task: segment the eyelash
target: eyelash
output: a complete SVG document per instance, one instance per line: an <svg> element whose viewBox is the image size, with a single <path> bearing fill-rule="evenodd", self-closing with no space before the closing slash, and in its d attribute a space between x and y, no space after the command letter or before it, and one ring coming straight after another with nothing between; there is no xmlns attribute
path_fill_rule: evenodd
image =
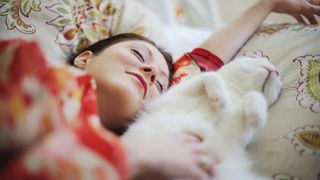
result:
<svg viewBox="0 0 320 180"><path fill-rule="evenodd" d="M159 91L162 92L163 92L163 86L158 80L157 83L159 87Z"/></svg>
<svg viewBox="0 0 320 180"><path fill-rule="evenodd" d="M139 50L135 48L131 48L131 51L135 53L138 57L141 62L145 62L145 60L142 54Z"/></svg>

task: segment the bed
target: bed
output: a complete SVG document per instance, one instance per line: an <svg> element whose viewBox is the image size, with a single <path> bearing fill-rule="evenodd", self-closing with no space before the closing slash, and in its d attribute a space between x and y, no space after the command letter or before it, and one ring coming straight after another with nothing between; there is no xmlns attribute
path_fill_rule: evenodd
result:
<svg viewBox="0 0 320 180"><path fill-rule="evenodd" d="M257 132L255 139L247 148L253 161L254 170L258 173L272 178L276 180L320 180L320 26L311 25L291 24L283 24L265 24L258 30L242 48L236 56L265 57L280 70L283 85L279 99L269 110L269 118L266 127ZM94 0L87 1L77 0L50 0L44 1L30 0L28 1L0 1L0 39L22 38L37 41L49 61L56 62L63 62L72 53L100 39L116 34L127 32L132 32L145 35L172 53L175 58L197 46L218 27L219 19L215 20L204 28L200 28L187 22L189 6L183 6L177 1L174 15L178 16L178 23L167 25L153 12L135 0L108 0L104 1ZM176 77L183 75L190 76L200 73L200 69L193 63L185 63L176 71ZM208 29L209 25L213 29Z"/></svg>

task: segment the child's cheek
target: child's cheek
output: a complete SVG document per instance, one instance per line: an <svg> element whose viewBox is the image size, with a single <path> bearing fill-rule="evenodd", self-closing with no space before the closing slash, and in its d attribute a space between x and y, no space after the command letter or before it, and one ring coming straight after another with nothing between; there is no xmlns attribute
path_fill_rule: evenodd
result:
<svg viewBox="0 0 320 180"><path fill-rule="evenodd" d="M155 99L156 97L160 96L160 94L158 90L155 86L154 84L153 86L148 89L150 89L149 92L149 100Z"/></svg>

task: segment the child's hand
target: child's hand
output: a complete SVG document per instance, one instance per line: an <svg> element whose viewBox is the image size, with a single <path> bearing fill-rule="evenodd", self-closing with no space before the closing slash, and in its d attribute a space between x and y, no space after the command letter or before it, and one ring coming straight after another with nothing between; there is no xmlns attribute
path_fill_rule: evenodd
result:
<svg viewBox="0 0 320 180"><path fill-rule="evenodd" d="M130 179L171 179L178 178L195 179L199 180L208 179L212 176L214 164L209 158L204 146L199 139L191 135L185 134L176 134L169 136L155 136L151 138L138 138L122 139L127 152L129 168Z"/></svg>
<svg viewBox="0 0 320 180"><path fill-rule="evenodd" d="M273 5L273 10L274 12L290 14L291 15L299 22L302 23L307 24L307 22L302 18L304 17L312 24L318 24L315 15L318 16L320 15L320 0L269 0Z"/></svg>

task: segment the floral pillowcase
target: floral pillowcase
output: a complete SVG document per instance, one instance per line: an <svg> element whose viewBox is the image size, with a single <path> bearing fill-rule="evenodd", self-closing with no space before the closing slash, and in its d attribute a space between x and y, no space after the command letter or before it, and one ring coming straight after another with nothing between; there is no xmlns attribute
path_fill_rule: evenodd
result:
<svg viewBox="0 0 320 180"><path fill-rule="evenodd" d="M161 34L160 21L149 11L140 4L134 1L128 0L48 0L44 1L36 0L30 0L26 1L0 1L0 39L5 39L20 38L36 40L49 59L64 61L73 53L97 41L119 33L130 32L142 34L156 41L161 40Z"/></svg>
<svg viewBox="0 0 320 180"><path fill-rule="evenodd" d="M300 24L272 24L261 27L256 33L239 52L237 56L242 56L265 57L279 69L282 82L282 87L279 99L269 110L269 117L267 126L257 133L255 141L249 146L249 150L253 158L255 170L274 179L285 179L316 180L320 179L320 75L320 26L314 25L305 26Z"/></svg>

